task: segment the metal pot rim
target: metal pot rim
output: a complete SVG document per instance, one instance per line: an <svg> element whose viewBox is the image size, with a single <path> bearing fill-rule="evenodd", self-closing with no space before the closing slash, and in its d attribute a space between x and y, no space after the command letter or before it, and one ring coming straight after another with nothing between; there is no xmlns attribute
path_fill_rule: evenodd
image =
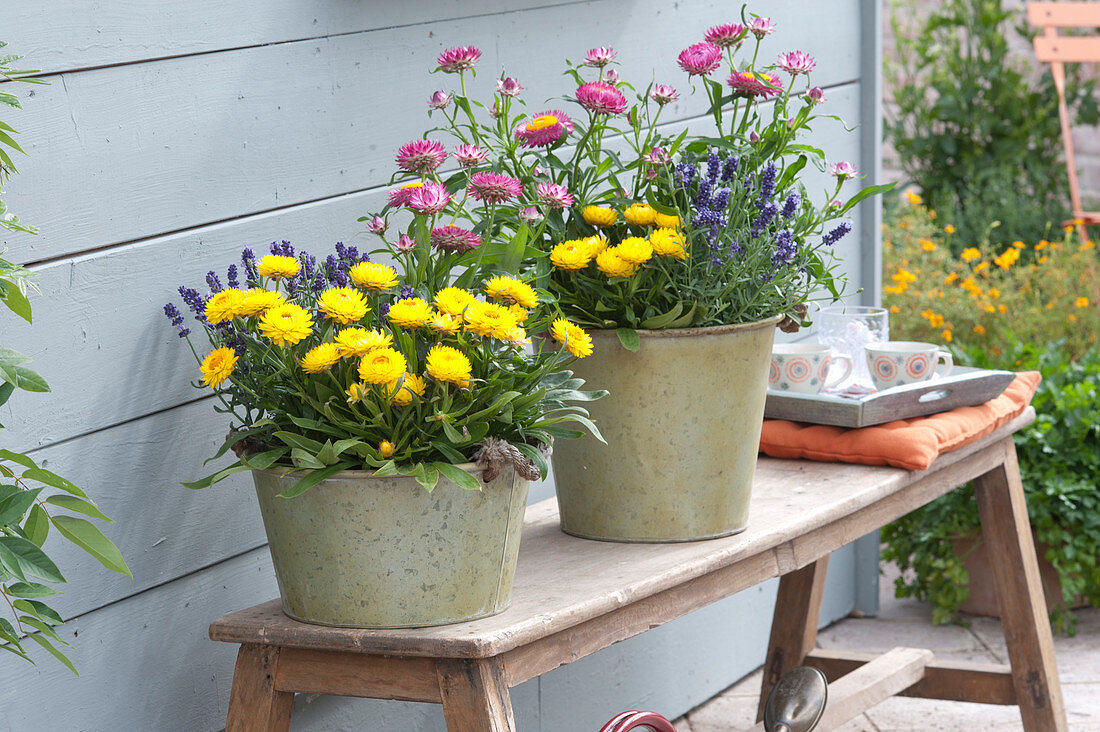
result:
<svg viewBox="0 0 1100 732"><path fill-rule="evenodd" d="M326 478L322 482L334 479L372 479L383 480L397 478L406 478L410 480L416 480L411 476L397 474L382 476L376 476L372 470L344 470ZM305 473L303 469L286 466L275 466L263 469L249 469L253 472L271 474L286 477L296 473ZM477 475L485 470L470 462L456 465L454 466L472 475ZM503 470L512 469L511 465L506 465Z"/></svg>

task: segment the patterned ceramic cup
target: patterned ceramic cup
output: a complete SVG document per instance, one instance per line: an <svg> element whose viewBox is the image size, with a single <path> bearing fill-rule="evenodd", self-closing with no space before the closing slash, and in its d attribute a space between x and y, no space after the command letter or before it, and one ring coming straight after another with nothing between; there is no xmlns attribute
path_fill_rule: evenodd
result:
<svg viewBox="0 0 1100 732"><path fill-rule="evenodd" d="M833 353L829 345L801 343L797 344L778 344L773 347L769 376L769 388L773 390L807 394L819 394L823 388L834 386L848 378L852 370L852 359L847 354ZM843 371L838 378L828 379L830 365L840 362L843 366Z"/></svg>
<svg viewBox="0 0 1100 732"><path fill-rule="evenodd" d="M869 344L865 347L867 363L873 382L878 390L929 380L935 375L942 377L948 375L953 367L953 359L950 353L931 343L907 341L892 341ZM937 369L937 364L942 361L943 369Z"/></svg>

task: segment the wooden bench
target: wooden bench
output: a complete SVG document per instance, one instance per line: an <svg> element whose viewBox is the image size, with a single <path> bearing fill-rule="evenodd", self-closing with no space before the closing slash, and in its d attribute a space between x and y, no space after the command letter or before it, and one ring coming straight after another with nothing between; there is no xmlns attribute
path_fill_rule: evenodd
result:
<svg viewBox="0 0 1100 732"><path fill-rule="evenodd" d="M942 699L1019 705L1026 730L1037 732L1066 730L1066 721L1045 607L1011 434L1034 419L1032 410L979 442L942 456L926 471L760 458L748 528L740 536L680 544L617 544L576 539L560 532L554 499L528 508L511 608L493 618L436 628L374 631L317 627L287 619L276 600L217 619L210 627L211 639L240 644L227 719L227 730L288 730L294 692L303 692L441 703L450 732L497 732L515 729L508 688L771 578L781 576L761 699L785 670L807 662L823 669L831 679L856 670L845 684L847 702L831 699L831 725L858 714L887 694L899 693ZM984 539L990 543L1011 667L935 661L927 651L900 650L887 658L813 650L829 553L975 478Z"/></svg>

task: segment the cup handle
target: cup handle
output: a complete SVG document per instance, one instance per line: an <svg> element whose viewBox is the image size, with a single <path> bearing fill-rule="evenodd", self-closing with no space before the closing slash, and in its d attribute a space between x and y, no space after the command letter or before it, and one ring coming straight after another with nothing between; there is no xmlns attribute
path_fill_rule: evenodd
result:
<svg viewBox="0 0 1100 732"><path fill-rule="evenodd" d="M823 388L832 388L848 379L852 372L853 368L853 361L850 355L842 353L837 353L832 355L832 363L843 362L844 366L843 374L838 378L834 380L828 380L823 384Z"/></svg>
<svg viewBox="0 0 1100 732"><path fill-rule="evenodd" d="M941 378L945 377L950 374L953 369L953 357L950 352L941 350L938 354L938 362L935 375ZM943 367L942 372L938 366L942 364Z"/></svg>

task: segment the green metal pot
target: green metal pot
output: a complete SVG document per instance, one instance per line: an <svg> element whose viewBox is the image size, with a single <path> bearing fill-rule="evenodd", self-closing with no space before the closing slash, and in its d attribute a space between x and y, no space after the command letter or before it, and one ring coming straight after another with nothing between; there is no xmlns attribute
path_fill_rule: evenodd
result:
<svg viewBox="0 0 1100 732"><path fill-rule="evenodd" d="M490 616L504 610L509 604L529 484L509 467L480 491L465 490L442 477L431 494L409 476L376 477L365 471L346 471L327 479L295 498L277 498L300 477L287 470L252 471L285 613L296 620L330 626L372 628L418 627L448 624ZM479 472L473 464L458 466L476 476Z"/></svg>
<svg viewBox="0 0 1100 732"><path fill-rule="evenodd" d="M762 423L771 350L778 317L749 324L638 332L641 346L633 353L622 347L614 331L593 331L594 355L576 362L572 369L593 389L608 389L610 396L590 404L590 412L606 440L606 446L589 437L557 441L552 461L563 532L586 538L628 542L676 542L722 537L745 529Z"/></svg>

